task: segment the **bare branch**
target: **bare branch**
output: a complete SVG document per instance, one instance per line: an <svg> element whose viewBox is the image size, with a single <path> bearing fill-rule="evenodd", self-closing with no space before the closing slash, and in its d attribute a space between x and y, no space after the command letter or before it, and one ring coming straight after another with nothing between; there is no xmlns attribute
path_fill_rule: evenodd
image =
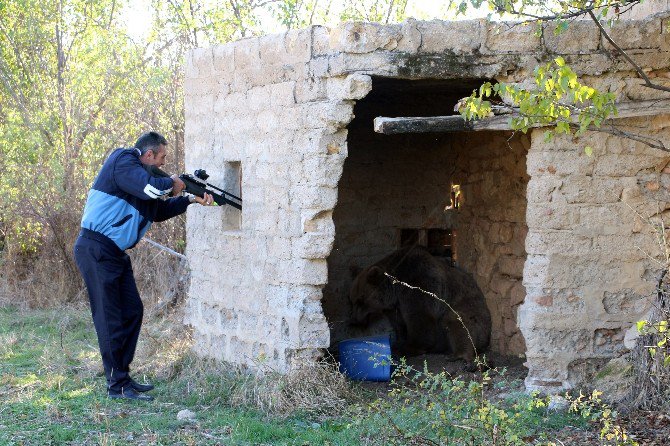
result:
<svg viewBox="0 0 670 446"><path fill-rule="evenodd" d="M588 12L591 18L596 24L607 41L630 63L634 67L636 71L645 82L646 87L662 91L670 92L670 87L667 87L655 84L651 81L643 70L609 35L591 9Z"/></svg>

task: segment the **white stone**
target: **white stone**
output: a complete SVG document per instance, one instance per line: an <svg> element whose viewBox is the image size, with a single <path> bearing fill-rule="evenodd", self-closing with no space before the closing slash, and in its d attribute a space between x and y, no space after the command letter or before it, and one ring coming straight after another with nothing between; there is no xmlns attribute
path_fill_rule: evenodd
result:
<svg viewBox="0 0 670 446"><path fill-rule="evenodd" d="M196 417L195 413L187 409L183 409L178 412L177 416L177 420L182 421L186 421L191 422L195 421Z"/></svg>

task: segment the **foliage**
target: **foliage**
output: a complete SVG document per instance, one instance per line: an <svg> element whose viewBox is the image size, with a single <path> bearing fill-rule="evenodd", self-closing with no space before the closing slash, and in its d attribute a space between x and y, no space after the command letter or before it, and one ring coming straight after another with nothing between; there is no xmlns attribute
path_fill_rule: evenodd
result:
<svg viewBox="0 0 670 446"><path fill-rule="evenodd" d="M525 132L532 127L545 126L554 126L545 132L545 137L548 141L556 134L573 134L578 137L587 131L604 131L632 139L662 150L669 151L663 142L611 128L605 129L601 126L607 119L617 115L613 93L599 91L580 82L576 74L563 58L557 57L553 62L535 67L533 87L527 87L520 84L486 83L469 97L460 102L459 110L465 119L479 119L492 116L492 105L489 99L496 97L498 109L514 115L510 118L511 128ZM559 34L567 30L572 21L582 16L593 20L605 38L639 75L646 87L662 91L670 91L668 87L652 82L641 67L611 38L603 25L615 26L620 14L639 4L641 0L571 0L557 3L540 0L451 0L450 5L457 14L464 14L470 7L478 8L487 7L494 14L535 22L539 33L547 25L547 30ZM591 155L593 149L585 147L586 154Z"/></svg>
<svg viewBox="0 0 670 446"><path fill-rule="evenodd" d="M599 424L600 426L600 438L604 441L607 446L636 446L638 443L631 439L625 429L619 424L617 424L617 412L603 402L601 398L602 392L595 390L589 396L585 395L580 391L578 396L573 399L569 398L570 404L570 411L578 414L583 418Z"/></svg>
<svg viewBox="0 0 670 446"><path fill-rule="evenodd" d="M486 370L481 373L481 378L470 381L449 376L446 372L434 373L426 369L419 371L407 365L404 360L397 365L394 374L394 387L387 398L382 398L370 404L369 409L372 414L388 423L384 439L388 444L521 445L538 441L546 443L551 432L567 424L577 425L584 424L578 416L548 410L549 398L536 394L510 391L518 386L504 379L504 370ZM494 393L503 397L491 397L487 394Z"/></svg>
<svg viewBox="0 0 670 446"><path fill-rule="evenodd" d="M376 0L372 1L360 0L350 0L345 3L342 13L340 15L340 20L344 21L355 20L361 20L373 22L386 23L401 21L405 16L408 0Z"/></svg>
<svg viewBox="0 0 670 446"><path fill-rule="evenodd" d="M662 216L655 223L650 219L648 223L654 228L663 254L661 262L662 269L657 281L656 290L656 298L650 311L646 318L637 322L637 329L640 335L633 350L634 360L635 381L628 404L635 408L658 408L666 410L670 407L669 389L670 377L670 286L668 272L670 268L670 244L668 238L669 230Z"/></svg>
<svg viewBox="0 0 670 446"><path fill-rule="evenodd" d="M562 57L556 57L553 62L536 67L534 74L535 89L531 90L512 84L501 82L493 84L486 82L466 100L461 112L466 119L479 119L493 115L491 101L485 99L494 97L501 98L518 108L518 114L511 118L512 129L526 132L529 128L539 125L555 125L554 130L545 131L545 137L548 141L557 133L581 135L593 126L599 128L604 120L616 114L614 102L614 94L600 92L579 82L576 73L567 65Z"/></svg>
<svg viewBox="0 0 670 446"><path fill-rule="evenodd" d="M33 0L7 0L0 3L0 168L3 173L0 184L0 263L11 294L25 301L36 301L35 296L50 296L59 300L75 299L82 285L70 252L76 234L87 190L106 155L115 147L131 145L140 133L150 129L164 133L172 145L166 170L182 171L184 155L184 123L183 82L185 53L194 47L220 43L267 32L267 16L271 15L286 29L332 20L339 13L353 19L376 19L384 15L387 21L402 19L406 0L347 0L339 11L328 2L316 0L234 0L223 2L151 0L152 15L142 36L130 35L121 12L133 2L114 0L58 0L54 2L40 2ZM184 232L183 219L163 224L152 230L151 237L171 246L183 245Z"/></svg>

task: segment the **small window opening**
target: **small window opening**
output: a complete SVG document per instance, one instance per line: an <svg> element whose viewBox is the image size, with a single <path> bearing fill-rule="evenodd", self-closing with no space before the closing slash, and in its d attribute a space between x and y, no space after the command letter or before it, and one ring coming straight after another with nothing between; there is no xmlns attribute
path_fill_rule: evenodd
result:
<svg viewBox="0 0 670 446"><path fill-rule="evenodd" d="M452 209L459 209L462 199L462 194L460 185L456 184L452 184L450 194L450 204L446 208L447 210Z"/></svg>
<svg viewBox="0 0 670 446"><path fill-rule="evenodd" d="M224 166L223 179L223 189L234 195L242 198L242 171L241 162L237 161L226 162ZM242 212L232 206L223 206L222 213L223 229L228 231L241 230Z"/></svg>
<svg viewBox="0 0 670 446"><path fill-rule="evenodd" d="M400 247L414 246L417 245L426 247L433 255L455 259L454 240L455 235L453 229L435 228L404 228L400 230Z"/></svg>
<svg viewBox="0 0 670 446"><path fill-rule="evenodd" d="M427 230L427 247L432 254L434 255L452 258L453 256L452 231L449 229L443 229L435 228Z"/></svg>

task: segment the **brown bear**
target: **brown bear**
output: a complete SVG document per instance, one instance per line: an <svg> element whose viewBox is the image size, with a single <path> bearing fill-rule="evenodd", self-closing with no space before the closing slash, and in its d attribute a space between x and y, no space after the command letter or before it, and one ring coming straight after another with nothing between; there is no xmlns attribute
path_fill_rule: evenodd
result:
<svg viewBox="0 0 670 446"><path fill-rule="evenodd" d="M453 359L464 359L470 363L488 347L491 333L491 317L482 292L471 275L453 265L449 259L431 255L427 249L420 246L413 246L399 250L371 266L364 269L355 277L350 294L352 309L352 324L366 326L372 317L383 315L388 319L395 333L394 353L409 356L428 353L445 353ZM409 285L435 294L449 305L417 289L413 289L392 280L385 273Z"/></svg>

